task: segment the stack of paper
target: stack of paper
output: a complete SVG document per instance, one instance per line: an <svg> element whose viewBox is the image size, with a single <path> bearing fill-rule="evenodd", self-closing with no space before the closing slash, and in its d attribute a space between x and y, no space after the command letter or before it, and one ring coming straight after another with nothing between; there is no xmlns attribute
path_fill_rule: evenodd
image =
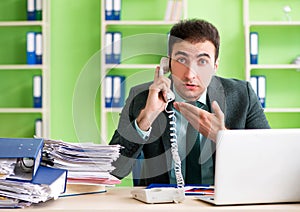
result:
<svg viewBox="0 0 300 212"><path fill-rule="evenodd" d="M43 139L17 138L0 138L0 208L22 208L30 205L34 203L44 202L50 199L57 198L66 190L67 170L53 168L49 167L41 166L42 150L44 143Z"/></svg>
<svg viewBox="0 0 300 212"><path fill-rule="evenodd" d="M91 143L71 143L58 140L44 139L44 149L54 161L54 167L59 168L68 169L68 178L67 180L68 184L91 184L95 185L97 184L110 185L114 185L120 183L120 180L111 175L110 173L115 167L112 166L112 162L116 160L119 156L120 145L103 145Z"/></svg>
<svg viewBox="0 0 300 212"><path fill-rule="evenodd" d="M64 192L66 187L67 171L65 170L52 168L48 167L40 166L32 181L27 181L14 180L2 179L0 181L0 208L22 208L30 205L34 203L44 202L51 199L56 199Z"/></svg>

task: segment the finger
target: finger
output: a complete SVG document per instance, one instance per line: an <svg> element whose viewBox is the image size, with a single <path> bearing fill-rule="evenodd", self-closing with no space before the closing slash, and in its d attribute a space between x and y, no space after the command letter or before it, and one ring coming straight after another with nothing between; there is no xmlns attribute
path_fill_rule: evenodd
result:
<svg viewBox="0 0 300 212"><path fill-rule="evenodd" d="M188 103L181 102L177 102L175 109L177 107L182 115L189 121L196 120L197 120L197 117L199 117L199 112L200 112L197 107L192 105Z"/></svg>
<svg viewBox="0 0 300 212"><path fill-rule="evenodd" d="M160 69L158 65L155 70L154 79L154 81L158 80L159 76L159 71Z"/></svg>
<svg viewBox="0 0 300 212"><path fill-rule="evenodd" d="M223 120L224 118L224 114L220 108L217 102L215 101L212 102L212 107L217 118Z"/></svg>

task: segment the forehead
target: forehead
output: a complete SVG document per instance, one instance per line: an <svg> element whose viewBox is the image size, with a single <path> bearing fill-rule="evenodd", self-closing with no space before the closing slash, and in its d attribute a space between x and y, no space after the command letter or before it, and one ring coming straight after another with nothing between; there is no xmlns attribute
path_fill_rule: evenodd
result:
<svg viewBox="0 0 300 212"><path fill-rule="evenodd" d="M187 53L188 55L195 56L202 53L206 53L210 55L212 57L214 57L215 51L216 50L215 47L212 42L208 41L193 43L186 41L181 41L179 42L178 42L173 45L172 54L173 56L177 53L182 51L183 52Z"/></svg>

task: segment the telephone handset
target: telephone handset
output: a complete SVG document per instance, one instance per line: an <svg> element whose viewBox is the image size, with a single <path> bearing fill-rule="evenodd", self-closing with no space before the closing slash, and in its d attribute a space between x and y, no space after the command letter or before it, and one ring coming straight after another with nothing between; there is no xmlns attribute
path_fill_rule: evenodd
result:
<svg viewBox="0 0 300 212"><path fill-rule="evenodd" d="M169 71L169 58L165 57L162 57L160 61L160 65L159 76L161 76L165 74ZM170 90L167 94L167 101L168 103L174 100L175 100L175 96L173 92L171 91Z"/></svg>

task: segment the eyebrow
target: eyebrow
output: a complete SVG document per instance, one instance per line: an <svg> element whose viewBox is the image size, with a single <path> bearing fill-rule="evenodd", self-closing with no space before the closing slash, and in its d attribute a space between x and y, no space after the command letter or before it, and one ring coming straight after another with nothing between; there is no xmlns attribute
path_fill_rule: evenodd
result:
<svg viewBox="0 0 300 212"><path fill-rule="evenodd" d="M175 53L175 56L179 55L183 55L187 57L189 56L187 53L182 51L179 51ZM197 55L197 58L205 56L206 57L211 58L209 54L205 53L201 53Z"/></svg>

